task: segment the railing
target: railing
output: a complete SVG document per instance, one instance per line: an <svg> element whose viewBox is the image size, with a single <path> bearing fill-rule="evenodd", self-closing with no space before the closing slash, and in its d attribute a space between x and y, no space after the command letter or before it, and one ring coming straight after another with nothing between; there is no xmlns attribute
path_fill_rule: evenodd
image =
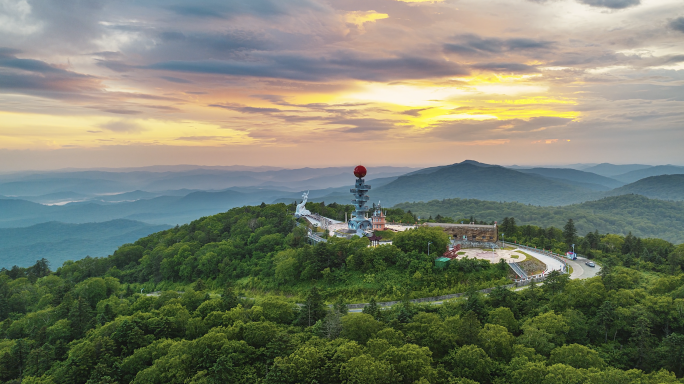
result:
<svg viewBox="0 0 684 384"><path fill-rule="evenodd" d="M511 262L509 264L515 273L522 279L527 279L528 277L524 270L519 266L517 262Z"/></svg>
<svg viewBox="0 0 684 384"><path fill-rule="evenodd" d="M322 242L327 242L327 240L317 235L309 228L298 222L296 226L302 226L306 228L307 232L307 237L315 244Z"/></svg>
<svg viewBox="0 0 684 384"><path fill-rule="evenodd" d="M504 242L504 245L508 244L508 245L529 250L535 252L541 253L542 254L553 258L567 265L567 258L563 255L557 254L553 252L545 250L514 243ZM579 257L585 257L578 254L575 254Z"/></svg>
<svg viewBox="0 0 684 384"><path fill-rule="evenodd" d="M565 274L569 273L567 263L567 258L561 255L554 253L550 251L542 250L536 248L514 243L506 242L502 242L504 247L508 245L527 250L534 252L541 253L541 254L555 259L563 263L563 268L560 272ZM540 278L545 279L545 273L540 274L532 276L527 278L529 279ZM518 280L515 281L518 282Z"/></svg>

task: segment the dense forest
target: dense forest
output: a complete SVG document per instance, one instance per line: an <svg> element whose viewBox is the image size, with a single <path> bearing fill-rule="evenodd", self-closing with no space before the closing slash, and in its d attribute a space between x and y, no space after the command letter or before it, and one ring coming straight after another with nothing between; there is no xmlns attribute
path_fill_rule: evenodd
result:
<svg viewBox="0 0 684 384"><path fill-rule="evenodd" d="M488 222L501 220L504 216L513 217L521 223L545 227L549 226L562 227L569 218L573 218L580 233L592 232L596 230L602 233L611 233L623 235L631 234L641 237L654 237L677 243L684 243L684 207L684 202L667 201L651 199L638 195L621 195L573 205L557 207L544 207L519 203L486 201L471 199L448 199L423 202L398 204L394 207L407 211L409 210L422 218L440 215L456 219L473 215L478 218Z"/></svg>
<svg viewBox="0 0 684 384"><path fill-rule="evenodd" d="M443 270L433 268L434 254L427 256L426 242L432 240L435 254L445 249L448 239L440 230L423 228L396 235L393 246L368 247L367 239L332 239L316 246L306 245L304 230L296 225L288 205L265 205L239 208L152 235L122 247L108 258L89 258L65 264L53 271L43 259L31 267L0 270L0 382L5 383L365 383L495 383L499 384L594 383L683 383L684 368L684 247L659 240L592 232L580 237L570 219L557 229L520 225L510 216L501 221L501 229L518 242L547 241L550 247L566 248L571 242L603 266L600 276L586 280L569 280L567 275L552 274L543 285L516 291L496 287L488 296L477 292L478 288L506 283L506 271L485 261L453 261ZM415 305L407 301L416 291L422 294L460 289L468 295L441 305ZM371 303L360 313L348 313L345 303L368 298ZM400 297L405 300L389 309L373 304L384 297Z"/></svg>

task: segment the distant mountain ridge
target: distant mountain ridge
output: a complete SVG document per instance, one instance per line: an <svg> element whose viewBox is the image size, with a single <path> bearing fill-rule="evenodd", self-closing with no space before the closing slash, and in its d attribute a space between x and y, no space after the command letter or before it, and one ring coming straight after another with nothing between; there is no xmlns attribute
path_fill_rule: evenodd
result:
<svg viewBox="0 0 684 384"><path fill-rule="evenodd" d="M615 179L622 181L626 183L630 183L652 176L668 175L677 174L684 174L684 166L664 165L659 165L648 168L637 170L632 171L619 175L614 176Z"/></svg>
<svg viewBox="0 0 684 384"><path fill-rule="evenodd" d="M540 175L544 177L575 183L580 183L591 189L598 190L608 190L620 187L624 185L624 183L617 180L590 172L567 168L533 168L529 169L517 169L517 171L525 173L532 173ZM596 188L592 186L601 186L605 188Z"/></svg>
<svg viewBox="0 0 684 384"><path fill-rule="evenodd" d="M204 168L188 170L157 172L137 170L129 172L96 171L92 170L48 173L19 173L0 176L0 195L10 196L38 196L64 192L72 192L80 194L114 194L139 190L150 192L185 189L204 190L222 190L234 187L277 187L286 191L306 189L322 189L347 185L353 166L343 167L288 169L239 170ZM417 168L380 166L374 168L374 178L400 176Z"/></svg>
<svg viewBox="0 0 684 384"><path fill-rule="evenodd" d="M607 163L603 163L581 169L584 171L594 173L603 176L608 177L612 177L623 174L629 172L649 168L653 167L651 165L637 164L621 164L619 165Z"/></svg>
<svg viewBox="0 0 684 384"><path fill-rule="evenodd" d="M395 181L369 192L371 199L380 199L390 205L407 201L427 201L435 199L457 198L472 198L495 201L515 201L539 205L563 205L587 200L597 196L594 191L568 183L549 179L536 174L525 173L499 166L484 164L472 161L466 161L448 166L436 167L398 177Z"/></svg>
<svg viewBox="0 0 684 384"><path fill-rule="evenodd" d="M607 193L612 196L630 194L638 194L652 199L684 201L684 174L675 174L673 175L667 175L653 176L642 179L635 182L613 190Z"/></svg>
<svg viewBox="0 0 684 384"><path fill-rule="evenodd" d="M123 244L133 242L150 234L170 228L168 225L151 225L140 222L128 220L115 220L101 223L70 224L55 222L48 222L22 228L0 228L0 268L9 268L14 265L23 266L32 265L37 259L47 258L53 266L60 266L65 260L77 260L89 256L107 256Z"/></svg>

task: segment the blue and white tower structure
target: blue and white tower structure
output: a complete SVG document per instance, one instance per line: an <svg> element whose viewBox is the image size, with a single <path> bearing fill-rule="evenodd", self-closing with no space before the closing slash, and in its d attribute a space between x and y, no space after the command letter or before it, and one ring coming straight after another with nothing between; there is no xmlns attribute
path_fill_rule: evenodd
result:
<svg viewBox="0 0 684 384"><path fill-rule="evenodd" d="M371 185L366 185L364 178L367 172L366 168L359 164L354 170L354 174L357 178L355 184L355 188L349 191L354 194L354 200L351 200L355 207L355 211L348 223L348 229L355 231L358 236L371 236L372 224L370 220L366 218L366 214L368 211L366 204L370 198L365 194L371 189Z"/></svg>

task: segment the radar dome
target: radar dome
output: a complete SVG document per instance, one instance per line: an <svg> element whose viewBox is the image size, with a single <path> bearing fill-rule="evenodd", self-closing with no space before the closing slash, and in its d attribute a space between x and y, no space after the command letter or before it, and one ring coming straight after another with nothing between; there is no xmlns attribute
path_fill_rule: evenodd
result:
<svg viewBox="0 0 684 384"><path fill-rule="evenodd" d="M354 174L357 178L361 178L365 177L367 173L367 169L362 165L358 165L354 170Z"/></svg>

